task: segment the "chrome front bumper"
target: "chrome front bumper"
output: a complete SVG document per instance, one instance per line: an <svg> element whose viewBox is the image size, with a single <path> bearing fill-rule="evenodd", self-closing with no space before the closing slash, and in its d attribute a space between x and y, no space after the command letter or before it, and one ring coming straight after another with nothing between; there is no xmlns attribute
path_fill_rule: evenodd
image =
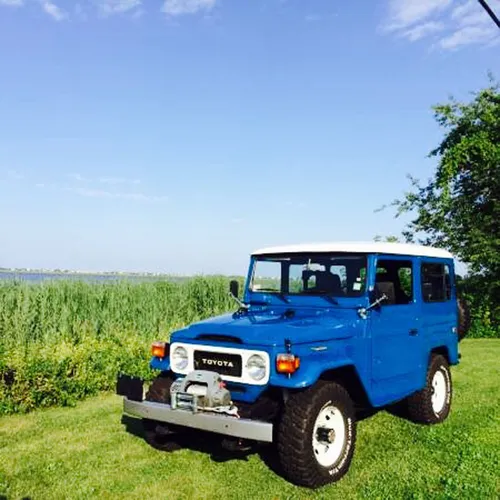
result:
<svg viewBox="0 0 500 500"><path fill-rule="evenodd" d="M124 396L124 412L132 416L154 420L169 424L173 424L235 437L271 443L273 440L273 425L269 423L247 419L242 419L227 415L211 414L204 412L193 413L189 411L178 409L173 410L170 405L166 404L144 401L133 401Z"/></svg>

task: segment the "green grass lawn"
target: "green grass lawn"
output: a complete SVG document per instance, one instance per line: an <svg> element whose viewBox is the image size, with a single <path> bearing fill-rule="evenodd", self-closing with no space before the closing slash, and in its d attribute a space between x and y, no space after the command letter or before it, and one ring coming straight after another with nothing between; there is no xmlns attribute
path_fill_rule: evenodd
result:
<svg viewBox="0 0 500 500"><path fill-rule="evenodd" d="M183 449L167 453L152 450L137 434L140 427L131 422L126 426L121 423L121 399L113 395L104 395L79 404L76 408L56 408L23 415L0 418L0 497L44 499L49 498L262 498L410 498L500 498L500 340L466 340L461 345L462 363L453 369L455 394L451 414L445 424L429 427L412 424L383 411L359 423L357 447L350 472L340 482L315 491L295 487L277 476L269 466L273 464L269 453L256 453L237 459L218 454L203 436L193 442L194 449Z"/></svg>

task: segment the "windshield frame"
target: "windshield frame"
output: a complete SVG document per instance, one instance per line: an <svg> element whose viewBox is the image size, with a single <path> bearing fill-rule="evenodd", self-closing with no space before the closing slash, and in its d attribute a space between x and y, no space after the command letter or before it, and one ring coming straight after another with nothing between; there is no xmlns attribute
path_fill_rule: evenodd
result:
<svg viewBox="0 0 500 500"><path fill-rule="evenodd" d="M346 301L350 302L354 301L358 302L363 298L367 296L368 290L368 271L370 263L368 254L355 252L298 252L296 253L287 253L256 255L252 255L245 290L245 298L250 303L254 300L261 300L265 297L276 297L276 303L283 303L281 297L285 297L289 300L307 302L313 301L320 302L324 305L330 306L333 304L325 301L325 297L332 297L342 302ZM316 258L330 260L328 259L356 258L363 259L365 274L361 290L357 293L352 293L348 295L340 295L320 292L316 293L291 292L284 289L282 281L283 275L280 279L280 290L251 290L258 261L273 261L273 259L304 259L304 257L314 260Z"/></svg>

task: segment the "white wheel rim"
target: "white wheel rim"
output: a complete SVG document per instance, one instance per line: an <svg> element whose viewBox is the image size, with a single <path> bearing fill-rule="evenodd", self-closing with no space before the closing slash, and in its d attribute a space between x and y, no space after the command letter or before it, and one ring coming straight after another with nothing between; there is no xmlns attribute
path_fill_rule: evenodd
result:
<svg viewBox="0 0 500 500"><path fill-rule="evenodd" d="M330 468L340 459L346 443L346 424L343 416L340 410L332 405L326 405L320 412L317 417L314 427L312 439L313 452L318 463L324 467Z"/></svg>
<svg viewBox="0 0 500 500"><path fill-rule="evenodd" d="M432 381L432 407L435 414L439 414L444 408L447 396L447 384L446 380L445 375L442 370L437 370L434 375Z"/></svg>

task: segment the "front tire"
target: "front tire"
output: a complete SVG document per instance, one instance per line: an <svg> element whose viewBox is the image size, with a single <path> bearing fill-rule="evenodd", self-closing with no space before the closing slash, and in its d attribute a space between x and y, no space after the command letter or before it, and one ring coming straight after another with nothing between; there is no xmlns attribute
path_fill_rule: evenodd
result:
<svg viewBox="0 0 500 500"><path fill-rule="evenodd" d="M303 391L291 395L287 401L278 431L278 456L285 478L294 484L314 488L337 481L348 471L354 452L356 436L355 412L348 392L340 384L321 382L316 385Z"/></svg>
<svg viewBox="0 0 500 500"><path fill-rule="evenodd" d="M407 403L408 415L411 420L418 423L431 424L442 423L448 416L451 408L452 392L452 382L450 370L447 360L441 355L433 354L428 368L425 387L408 398Z"/></svg>
<svg viewBox="0 0 500 500"><path fill-rule="evenodd" d="M161 451L170 451L172 446L171 435L172 433L166 424L148 419L143 419L144 440L152 447ZM161 374L152 383L146 395L146 400L149 401L167 404L170 404L170 389L173 379L169 376Z"/></svg>

